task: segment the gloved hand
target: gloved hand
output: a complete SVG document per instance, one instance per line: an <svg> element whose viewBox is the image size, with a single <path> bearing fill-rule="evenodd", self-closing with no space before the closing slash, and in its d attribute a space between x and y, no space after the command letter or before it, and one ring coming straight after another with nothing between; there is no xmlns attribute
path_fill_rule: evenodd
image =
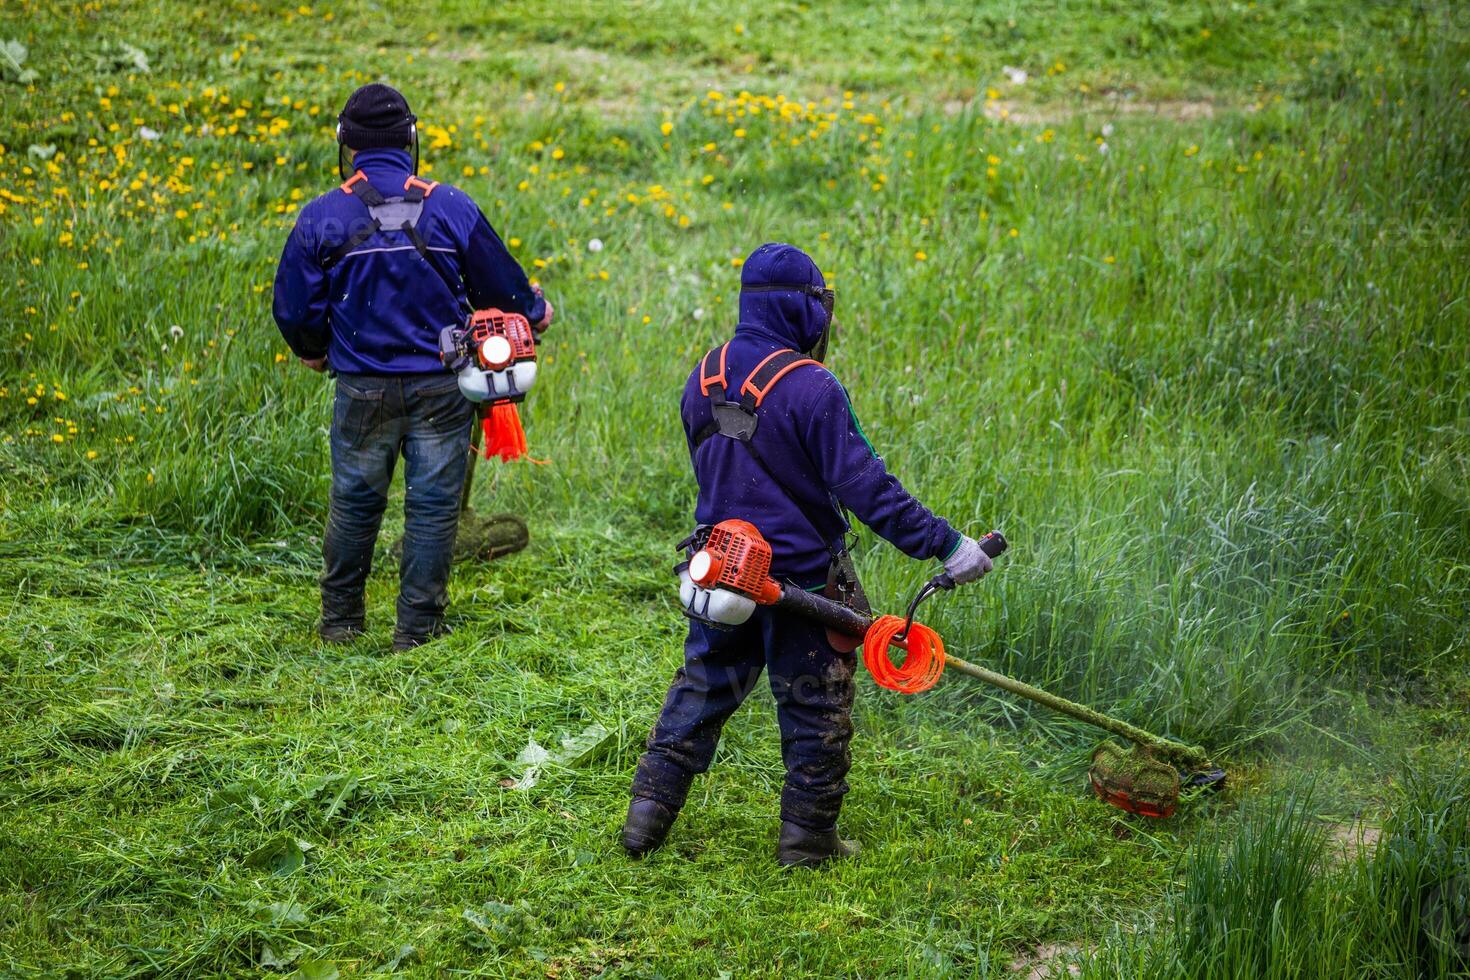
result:
<svg viewBox="0 0 1470 980"><path fill-rule="evenodd" d="M554 308L550 301L545 300L543 288L539 285L533 285L532 288L535 295L543 300L545 305L545 311L541 320L531 326L535 340L539 342L542 334L551 324L554 317Z"/></svg>
<svg viewBox="0 0 1470 980"><path fill-rule="evenodd" d="M957 585L976 580L992 570L993 562L975 539L965 535L954 553L944 561L945 571Z"/></svg>

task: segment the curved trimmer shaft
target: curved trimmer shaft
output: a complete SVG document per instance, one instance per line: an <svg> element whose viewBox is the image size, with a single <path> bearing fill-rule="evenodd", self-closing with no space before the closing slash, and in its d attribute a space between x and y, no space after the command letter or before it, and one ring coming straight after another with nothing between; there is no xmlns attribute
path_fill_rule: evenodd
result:
<svg viewBox="0 0 1470 980"><path fill-rule="evenodd" d="M1202 749L1159 737L1130 724L1008 676L946 654L945 665L986 683L1122 737L1173 763L1178 767L1191 770L1210 768L1210 762ZM773 606L814 620L842 634L862 638L873 624L873 619L834 601L788 584L783 584L781 595Z"/></svg>

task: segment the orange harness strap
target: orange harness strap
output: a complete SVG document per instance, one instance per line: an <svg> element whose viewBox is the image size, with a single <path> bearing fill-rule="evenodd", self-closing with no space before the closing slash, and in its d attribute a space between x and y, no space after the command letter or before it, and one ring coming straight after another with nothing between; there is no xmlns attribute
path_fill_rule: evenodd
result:
<svg viewBox="0 0 1470 980"><path fill-rule="evenodd" d="M423 197L427 198L438 185L437 181L425 181L411 174L406 180L404 184L404 190L406 191L416 187L423 191Z"/></svg>
<svg viewBox="0 0 1470 980"><path fill-rule="evenodd" d="M726 370L726 356L728 348L728 343L719 348L710 350L701 361L701 378L700 385L702 394L708 396L712 387L717 385L722 393L727 383ZM713 370L712 363L716 353L718 353L718 372Z"/></svg>
<svg viewBox="0 0 1470 980"><path fill-rule="evenodd" d="M754 399L753 405L757 408L779 380L796 368L808 364L820 364L816 360L799 356L797 352L787 349L774 352L761 361L746 379L741 388L742 397L748 395Z"/></svg>

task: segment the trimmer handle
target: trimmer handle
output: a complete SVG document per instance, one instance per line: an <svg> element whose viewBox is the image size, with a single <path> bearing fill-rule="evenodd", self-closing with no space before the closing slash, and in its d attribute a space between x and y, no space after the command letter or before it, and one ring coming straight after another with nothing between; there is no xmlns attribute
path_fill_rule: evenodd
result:
<svg viewBox="0 0 1470 980"><path fill-rule="evenodd" d="M1000 531L993 531L988 533L978 541L982 551L993 560L1003 554L1008 548L1008 542ZM956 586L954 579L946 572L941 572L931 579L929 592L934 589L953 590Z"/></svg>
<svg viewBox="0 0 1470 980"><path fill-rule="evenodd" d="M931 579L919 591L909 605L904 626L900 632L895 635L896 640L903 641L912 627L917 608L924 599L938 590L953 590L957 583L948 572L942 571ZM991 531L978 541L983 552L993 560L1008 550L1008 543L1000 531Z"/></svg>

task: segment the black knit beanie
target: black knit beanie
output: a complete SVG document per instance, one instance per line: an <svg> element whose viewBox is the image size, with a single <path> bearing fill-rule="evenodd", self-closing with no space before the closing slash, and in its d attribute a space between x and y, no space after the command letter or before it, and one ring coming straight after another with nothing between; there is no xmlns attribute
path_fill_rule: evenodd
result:
<svg viewBox="0 0 1470 980"><path fill-rule="evenodd" d="M405 148L412 142L412 128L416 120L403 95L390 86L379 83L371 83L361 87L350 95L339 117L338 142L355 150L377 148Z"/></svg>

